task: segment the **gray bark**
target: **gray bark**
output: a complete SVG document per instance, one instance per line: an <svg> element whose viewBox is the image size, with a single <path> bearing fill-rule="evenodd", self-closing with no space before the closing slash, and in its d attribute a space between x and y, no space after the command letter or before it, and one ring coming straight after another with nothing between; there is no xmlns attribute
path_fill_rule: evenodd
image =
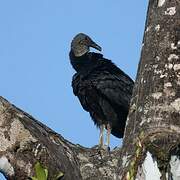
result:
<svg viewBox="0 0 180 180"><path fill-rule="evenodd" d="M170 161L173 154L179 156L180 132L180 54L180 0L150 0L149 4L142 48L141 59L139 64L137 77L134 89L128 120L126 126L126 130L121 157L119 160L119 172L121 179L128 176L135 177L137 173L141 171L142 169L141 165L145 162L147 152L150 152L158 167L161 174L161 179L167 179L171 176L171 170ZM150 170L153 167L149 167Z"/></svg>
<svg viewBox="0 0 180 180"><path fill-rule="evenodd" d="M133 93L130 110L126 126L126 130L122 148L118 148L110 152L105 151L94 148L85 148L79 145L72 144L56 133L26 113L11 104L0 96L0 169L6 175L8 179L26 179L34 175L34 164L38 161L49 170L49 179L53 179L54 176L60 172L65 173L62 179L71 180L86 180L125 179L129 180L138 179L148 179L148 173L154 170L155 176L164 179L176 179L180 178L178 167L180 168L179 158L180 154L179 146L180 144L180 50L180 0L150 0L148 10L145 28L141 58L139 65L137 77ZM147 168L147 161L149 166Z"/></svg>
<svg viewBox="0 0 180 180"><path fill-rule="evenodd" d="M117 168L117 153L119 153L118 149L111 152L106 151L93 148L90 149L82 147L83 146L73 144L64 139L63 137L33 118L33 117L24 112L8 102L8 101L1 97L0 98L0 167L1 171L5 174L8 179L13 179L24 180L30 177L35 176L34 168L37 161L39 161L42 165L48 169L49 175L49 179L53 179L59 172L63 172L65 176L61 179L75 180L86 179L113 179L116 174L115 171Z"/></svg>

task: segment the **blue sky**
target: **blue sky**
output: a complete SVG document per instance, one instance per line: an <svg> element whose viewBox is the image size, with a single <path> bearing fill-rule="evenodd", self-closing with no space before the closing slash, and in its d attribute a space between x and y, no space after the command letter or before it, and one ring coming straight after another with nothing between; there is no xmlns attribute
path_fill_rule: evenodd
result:
<svg viewBox="0 0 180 180"><path fill-rule="evenodd" d="M87 147L92 147L98 143L99 132L94 125L90 118L88 113L83 110L77 98L72 94L71 81L74 71L70 65L68 55L70 47L70 43L74 35L82 31L87 34L102 47L104 56L110 59L117 65L134 79L136 75L137 67L139 61L147 7L147 0L130 1L106 0L93 0L89 1L79 0L52 0L36 0L26 1L22 0L10 1L4 1L0 0L0 60L1 64L0 79L1 83L0 94L14 104L30 114L72 142L80 144ZM117 146L120 140L112 136L111 141L111 146Z"/></svg>

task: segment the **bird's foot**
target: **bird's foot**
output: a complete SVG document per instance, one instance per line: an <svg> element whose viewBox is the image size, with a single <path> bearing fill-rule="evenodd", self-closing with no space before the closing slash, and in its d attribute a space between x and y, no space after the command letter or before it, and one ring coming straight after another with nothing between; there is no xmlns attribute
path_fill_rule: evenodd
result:
<svg viewBox="0 0 180 180"><path fill-rule="evenodd" d="M99 146L99 149L101 149L109 152L110 151L110 147L107 145L102 145L104 146Z"/></svg>
<svg viewBox="0 0 180 180"><path fill-rule="evenodd" d="M104 146L98 146L98 152L102 158L105 156L109 155L110 153L110 147L106 145L102 145Z"/></svg>
<svg viewBox="0 0 180 180"><path fill-rule="evenodd" d="M94 149L105 151L109 151L108 152L110 151L110 147L106 145L96 145L91 148Z"/></svg>

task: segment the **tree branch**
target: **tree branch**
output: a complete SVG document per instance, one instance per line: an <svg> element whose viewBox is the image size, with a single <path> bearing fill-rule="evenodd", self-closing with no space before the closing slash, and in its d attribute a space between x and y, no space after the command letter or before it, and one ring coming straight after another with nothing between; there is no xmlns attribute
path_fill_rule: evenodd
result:
<svg viewBox="0 0 180 180"><path fill-rule="evenodd" d="M53 179L60 171L64 173L63 179L79 180L82 179L112 179L115 175L115 171L117 167L117 157L118 149L111 152L101 151L95 148L90 149L82 147L83 146L73 144L64 139L63 137L33 118L33 117L24 112L8 102L8 101L0 97L0 163L0 167L1 171L5 174L8 179L15 179L22 180L35 175L34 169L36 162L39 161L48 169L49 175L49 179Z"/></svg>

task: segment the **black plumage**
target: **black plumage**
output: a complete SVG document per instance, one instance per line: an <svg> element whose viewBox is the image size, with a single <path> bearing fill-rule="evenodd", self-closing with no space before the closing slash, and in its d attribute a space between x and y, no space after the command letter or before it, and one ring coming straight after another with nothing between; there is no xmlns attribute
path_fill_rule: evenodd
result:
<svg viewBox="0 0 180 180"><path fill-rule="evenodd" d="M76 72L73 78L72 82L72 86L74 94L78 97L82 106L85 110L89 112L95 124L99 127L101 131L100 138L100 146L103 145L103 132L104 126L108 131L107 143L109 146L109 137L110 133L119 138L123 137L128 111L134 83L132 79L121 70L109 60L104 58L102 54L91 52L89 52L90 47L96 48L97 50L101 51L101 47L96 44L90 37L82 33L80 33L73 38L71 45L71 49L69 54L71 63Z"/></svg>

